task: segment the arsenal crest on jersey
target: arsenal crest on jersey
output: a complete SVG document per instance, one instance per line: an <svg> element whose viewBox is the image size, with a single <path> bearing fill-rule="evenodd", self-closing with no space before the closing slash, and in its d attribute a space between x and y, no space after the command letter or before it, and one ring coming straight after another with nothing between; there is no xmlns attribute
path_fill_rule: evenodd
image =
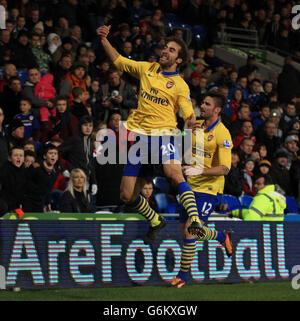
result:
<svg viewBox="0 0 300 321"><path fill-rule="evenodd" d="M174 83L173 81L168 81L166 85L167 88L169 89L173 87Z"/></svg>

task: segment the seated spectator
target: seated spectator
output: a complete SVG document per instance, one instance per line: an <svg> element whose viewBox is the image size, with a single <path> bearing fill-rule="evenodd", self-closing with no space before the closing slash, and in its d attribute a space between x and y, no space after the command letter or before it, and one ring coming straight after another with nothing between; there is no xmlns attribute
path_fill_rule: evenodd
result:
<svg viewBox="0 0 300 321"><path fill-rule="evenodd" d="M266 175L270 173L270 169L272 165L268 160L261 160L258 164L258 174L261 174Z"/></svg>
<svg viewBox="0 0 300 321"><path fill-rule="evenodd" d="M200 96L201 98L202 91L200 87L200 83L201 77L200 73L197 71L195 71L190 75L190 79L188 83L190 91L191 97L193 97L198 101L200 101Z"/></svg>
<svg viewBox="0 0 300 321"><path fill-rule="evenodd" d="M234 121L237 119L237 112L239 108L243 98L242 90L238 88L236 88L233 93L233 96L231 100L230 101L232 113L231 114L231 120Z"/></svg>
<svg viewBox="0 0 300 321"><path fill-rule="evenodd" d="M87 177L87 182L92 195L96 195L98 190L96 177L95 172L95 159L93 155L94 148L91 136L93 131L93 122L91 116L84 116L80 119L79 126L79 132L77 135L70 137L65 141L58 147L61 154L62 158L66 160L68 165L68 169L71 170L75 168L79 168L83 170Z"/></svg>
<svg viewBox="0 0 300 321"><path fill-rule="evenodd" d="M136 96L132 87L129 83L121 79L117 69L113 68L109 70L108 82L102 85L101 86L102 106L105 110L110 111L114 109L117 109L121 111L122 117L123 119L127 119L129 109L137 106L137 101ZM107 120L108 112L107 112L104 120Z"/></svg>
<svg viewBox="0 0 300 321"><path fill-rule="evenodd" d="M256 193L255 191L253 179L254 175L255 161L251 158L250 158L245 161L243 172L243 190L246 195L254 196Z"/></svg>
<svg viewBox="0 0 300 321"><path fill-rule="evenodd" d="M77 168L72 170L70 176L69 184L62 196L60 210L61 212L70 213L89 213L93 212L93 207L91 203L90 196L87 190L86 175L82 170Z"/></svg>
<svg viewBox="0 0 300 321"><path fill-rule="evenodd" d="M96 79L92 79L91 85L88 90L89 92L89 99L87 100L87 104L89 104L91 106L92 110L92 114L94 117L94 118L96 121L104 119L104 112L102 108L101 107L100 85L100 82L98 78L94 78Z"/></svg>
<svg viewBox="0 0 300 321"><path fill-rule="evenodd" d="M261 82L260 80L255 78L255 79L252 80L250 84L250 91L249 96L248 98L251 104L251 112L258 111L262 102L262 95L261 97L262 87Z"/></svg>
<svg viewBox="0 0 300 321"><path fill-rule="evenodd" d="M295 103L291 101L284 106L284 111L282 116L281 114L280 124L281 125L279 125L283 132L284 137L287 134L290 127L291 122L299 119L296 112L296 107Z"/></svg>
<svg viewBox="0 0 300 321"><path fill-rule="evenodd" d="M8 145L7 136L4 128L3 123L5 116L3 109L0 106L0 167L7 161L8 155Z"/></svg>
<svg viewBox="0 0 300 321"><path fill-rule="evenodd" d="M79 120L80 120L80 118L86 115L89 115L88 109L87 109L85 104L83 103L86 97L84 90L82 87L74 87L72 90L73 101L72 102L72 106L70 110L73 115Z"/></svg>
<svg viewBox="0 0 300 321"><path fill-rule="evenodd" d="M258 72L258 68L256 64L256 59L255 55L251 54L248 55L248 56L246 65L240 67L239 72L239 77L248 77L248 75L254 71Z"/></svg>
<svg viewBox="0 0 300 321"><path fill-rule="evenodd" d="M24 16L23 15L19 15L17 18L16 24L13 30L12 31L12 37L15 39L17 39L19 35L19 33L24 32L28 32L28 30L25 25L26 25L26 20Z"/></svg>
<svg viewBox="0 0 300 321"><path fill-rule="evenodd" d="M55 65L58 63L63 56L68 55L71 57L72 63L73 64L74 64L76 55L76 52L73 47L73 42L71 37L65 37L63 38L62 39L62 43L53 54L52 56L52 60Z"/></svg>
<svg viewBox="0 0 300 321"><path fill-rule="evenodd" d="M11 121L19 111L20 100L22 96L22 91L21 82L19 78L15 76L11 77L8 82L8 85L4 87L4 92L0 95L1 99L1 106L2 106L5 113L5 124L9 124Z"/></svg>
<svg viewBox="0 0 300 321"><path fill-rule="evenodd" d="M9 154L8 161L3 164L0 171L0 183L1 187L0 196L0 217L10 211L14 211L21 208L24 203L24 193L27 188L26 179L25 169L23 165L24 163L24 152L23 148L14 146L10 149Z"/></svg>
<svg viewBox="0 0 300 321"><path fill-rule="evenodd" d="M54 32L58 35L59 35L61 39L62 39L66 37L70 37L71 35L71 30L69 27L69 23L68 19L64 16L60 16L58 19L57 23L54 29Z"/></svg>
<svg viewBox="0 0 300 321"><path fill-rule="evenodd" d="M252 159L253 158L257 161L265 160L269 160L267 149L266 145L262 143L256 143L253 149L252 155Z"/></svg>
<svg viewBox="0 0 300 321"><path fill-rule="evenodd" d="M241 129L241 127L243 123L244 120L251 120L250 117L250 107L248 103L243 101L242 101L240 106L237 111L237 117L235 121L231 124L230 131L232 137L235 137Z"/></svg>
<svg viewBox="0 0 300 321"><path fill-rule="evenodd" d="M83 103L85 104L86 103L86 99L90 98L89 97L87 90L86 80L87 74L87 69L85 64L81 63L77 63L75 64L74 64L71 71L67 73L65 77L61 83L59 91L59 95L66 96L68 97L68 103L70 107L71 105L72 107L74 98L72 93L72 89L76 87L81 87L84 91L84 98Z"/></svg>
<svg viewBox="0 0 300 321"><path fill-rule="evenodd" d="M267 154L270 159L268 160L270 160L274 157L275 153L280 146L280 138L275 136L276 126L273 120L267 120L264 125L262 129L262 133L261 135L257 135L257 141L265 145L267 149Z"/></svg>
<svg viewBox="0 0 300 321"><path fill-rule="evenodd" d="M70 71L72 64L72 59L70 55L68 54L64 54L66 55L62 55L57 65L54 66L53 71L54 80L53 83L54 87L58 93L60 86L61 82L64 78L69 71L70 73Z"/></svg>
<svg viewBox="0 0 300 321"><path fill-rule="evenodd" d="M37 158L37 156L35 152L31 150L28 150L24 151L24 167L27 168L28 168L36 162Z"/></svg>
<svg viewBox="0 0 300 321"><path fill-rule="evenodd" d="M253 134L253 128L252 124L250 120L244 120L242 124L240 132L239 132L233 140L233 144L235 148L239 146L245 137L246 138L250 138L253 142L255 145L256 140L255 136Z"/></svg>
<svg viewBox="0 0 300 321"><path fill-rule="evenodd" d="M33 112L37 117L39 113L37 110L35 111L33 110L41 107L47 107L51 108L53 107L53 103L49 100L44 100L35 95L35 89L36 85L40 82L41 76L40 71L36 68L29 68L27 71L27 76L28 80L25 83L23 88L22 97L27 98L32 102Z"/></svg>
<svg viewBox="0 0 300 321"><path fill-rule="evenodd" d="M43 153L43 157L40 162L36 162L28 168L28 177L27 184L25 192L25 197L23 208L24 212L50 212L51 210L50 200L52 188L58 176L60 169L56 165L59 159L57 147L49 143L44 149Z"/></svg>
<svg viewBox="0 0 300 321"><path fill-rule="evenodd" d="M272 168L271 166L270 174L274 183L279 185L279 187L283 190L285 194L291 196L292 194L290 176L288 168L287 169L288 158L287 154L284 152L278 151L275 155L275 159L272 163Z"/></svg>
<svg viewBox="0 0 300 321"><path fill-rule="evenodd" d="M33 139L39 127L38 122L35 116L32 114L31 109L31 102L29 99L23 98L20 101L20 109L21 113L16 115L15 118L19 119L23 124L24 126L24 135L25 139L29 139L29 138Z"/></svg>
<svg viewBox="0 0 300 321"><path fill-rule="evenodd" d="M255 133L270 116L270 106L266 105L262 105L259 110L258 113L258 115L252 119L252 122L254 131Z"/></svg>
<svg viewBox="0 0 300 321"><path fill-rule="evenodd" d="M3 74L2 77L0 81L0 92L3 92L5 88L9 83L10 78L15 77L17 76L17 72L18 72L16 67L13 63L9 62L4 64Z"/></svg>
<svg viewBox="0 0 300 321"><path fill-rule="evenodd" d="M59 35L55 33L51 33L47 36L47 40L48 50L51 56L52 55L55 53L59 46L61 46L62 43Z"/></svg>
<svg viewBox="0 0 300 321"><path fill-rule="evenodd" d="M243 99L248 99L249 93L247 87L248 89L248 81L246 76L242 76L244 77L240 77L237 79L237 83L233 83L231 88L229 88L229 97L232 98L233 94L233 92L237 89L243 90L242 91L243 95Z"/></svg>
<svg viewBox="0 0 300 321"><path fill-rule="evenodd" d="M16 66L17 69L26 69L35 67L39 67L38 66L35 56L34 56L30 46L29 41L28 34L23 31L18 33L17 42L12 45L11 58L12 63Z"/></svg>
<svg viewBox="0 0 300 321"><path fill-rule="evenodd" d="M234 149L232 149L231 156L232 161L231 164L231 168L229 172L225 177L224 195L225 194L229 194L238 197L242 194L243 190L243 174L242 170L240 166L240 159L238 150Z"/></svg>
<svg viewBox="0 0 300 321"><path fill-rule="evenodd" d="M252 155L254 144L251 138L244 138L240 145L239 144L239 148L237 149L239 153L240 161L241 166L244 166L246 160L252 157Z"/></svg>
<svg viewBox="0 0 300 321"><path fill-rule="evenodd" d="M298 206L299 209L300 207L300 149L298 149L297 154L297 159L292 161L292 162L289 173L290 173L291 189L292 189L293 197L297 200Z"/></svg>
<svg viewBox="0 0 300 321"><path fill-rule="evenodd" d="M40 36L39 34L34 33L31 35L30 42L30 47L35 58L39 69L42 73L48 73L50 69L51 57L48 53L46 53L41 45Z"/></svg>
<svg viewBox="0 0 300 321"><path fill-rule="evenodd" d="M10 149L17 146L18 147L23 148L26 140L24 136L24 126L21 120L14 118L9 125L8 133L8 137L7 137L9 149Z"/></svg>
<svg viewBox="0 0 300 321"><path fill-rule="evenodd" d="M298 144L299 142L299 138L295 135L290 135L285 138L285 140L283 146L280 150L286 153L288 158L287 168L288 167L289 169L293 160L294 162L297 158L297 153L299 149Z"/></svg>

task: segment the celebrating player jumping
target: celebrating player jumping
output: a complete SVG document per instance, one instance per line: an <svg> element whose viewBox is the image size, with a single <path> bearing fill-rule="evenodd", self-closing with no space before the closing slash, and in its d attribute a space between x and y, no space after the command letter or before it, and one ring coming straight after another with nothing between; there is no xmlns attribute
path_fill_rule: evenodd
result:
<svg viewBox="0 0 300 321"><path fill-rule="evenodd" d="M139 100L137 110L129 116L126 125L128 130L135 133L147 133L142 138L152 154L154 146L151 142L151 133L153 136L153 130L163 130L170 131L177 128L176 114L179 108L181 109L187 128L192 128L195 122L195 117L190 97L189 87L179 75L178 67L186 61L188 53L186 45L183 41L177 38L168 38L158 63L140 62L128 59L120 55L107 39L111 27L104 25L98 29L98 34L105 52L117 68L130 74L140 80ZM139 194L146 181L146 177L152 175L149 171L152 166L139 161L138 165L129 161L125 167L121 183L121 200L132 207L150 221L150 227L144 241L148 243L152 243L159 231L165 227L166 223L163 217L153 211L144 197ZM182 174L180 158L175 139L171 142L165 143L164 135L159 135L159 146L155 146L156 152L159 156L165 175L177 186L181 201L190 218L191 226L191 232L199 234L202 230L202 225L199 218L194 193L186 182Z"/></svg>

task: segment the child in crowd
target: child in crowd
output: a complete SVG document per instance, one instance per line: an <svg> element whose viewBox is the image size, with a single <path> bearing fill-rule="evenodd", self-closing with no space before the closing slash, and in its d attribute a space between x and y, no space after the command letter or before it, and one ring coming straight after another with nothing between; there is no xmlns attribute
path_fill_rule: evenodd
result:
<svg viewBox="0 0 300 321"><path fill-rule="evenodd" d="M36 118L31 111L31 109L32 105L30 100L26 98L22 98L20 101L20 109L21 113L16 115L15 117L20 120L21 120L24 126L24 137L27 139L32 139L35 135L35 134L38 129L38 122Z"/></svg>
<svg viewBox="0 0 300 321"><path fill-rule="evenodd" d="M255 161L251 158L249 158L245 163L245 167L243 170L244 181L243 182L243 188L244 194L252 196L255 196L256 193L254 187L253 178L254 174L253 171L255 167Z"/></svg>
<svg viewBox="0 0 300 321"><path fill-rule="evenodd" d="M271 166L271 163L267 160L263 160L258 163L258 168L259 174L263 174L265 175L269 174Z"/></svg>
<svg viewBox="0 0 300 321"><path fill-rule="evenodd" d="M46 101L49 101L54 99L56 94L56 91L53 85L54 76L52 74L48 73L41 77L39 81L36 85L34 89L34 95L39 98ZM52 107L51 109L45 106L39 108L41 126L42 128L46 128L48 120L49 120L49 112L52 116L56 117L56 109Z"/></svg>
<svg viewBox="0 0 300 321"><path fill-rule="evenodd" d="M85 97L84 89L81 87L76 87L72 89L72 93L73 97L74 97L73 102L71 109L71 113L78 118L79 121L81 117L87 115L89 116L89 112L84 103Z"/></svg>
<svg viewBox="0 0 300 321"><path fill-rule="evenodd" d="M35 153L31 150L26 150L24 154L25 158L24 163L25 168L27 168L31 166L32 164L36 162L37 157Z"/></svg>

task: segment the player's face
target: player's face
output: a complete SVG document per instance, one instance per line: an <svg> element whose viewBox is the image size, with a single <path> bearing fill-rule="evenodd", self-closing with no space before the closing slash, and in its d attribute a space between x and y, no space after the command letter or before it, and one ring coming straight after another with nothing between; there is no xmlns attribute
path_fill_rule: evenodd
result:
<svg viewBox="0 0 300 321"><path fill-rule="evenodd" d="M201 114L201 118L205 119L206 120L211 118L215 116L220 112L220 108L215 106L215 102L213 98L208 96L206 97L205 97L200 107Z"/></svg>
<svg viewBox="0 0 300 321"><path fill-rule="evenodd" d="M159 60L160 66L161 66L163 70L171 69L173 66L176 71L177 64L178 64L182 62L182 58L178 58L179 52L181 48L176 42L170 41L172 42L167 43L163 49Z"/></svg>

